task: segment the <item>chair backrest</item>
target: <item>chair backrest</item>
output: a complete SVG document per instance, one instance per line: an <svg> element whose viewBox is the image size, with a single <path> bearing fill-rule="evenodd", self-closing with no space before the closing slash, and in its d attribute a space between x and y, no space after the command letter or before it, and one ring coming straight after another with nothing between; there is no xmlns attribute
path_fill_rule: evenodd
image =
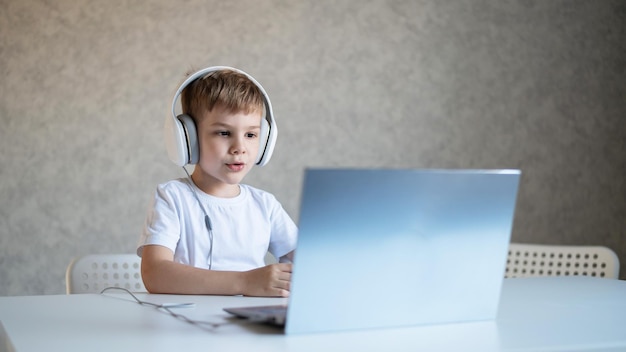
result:
<svg viewBox="0 0 626 352"><path fill-rule="evenodd" d="M67 268L66 273L66 290L67 294L81 293L100 293L104 288L111 287L119 287L127 289L132 292L147 292L142 280L140 270L141 258L134 254L90 254L74 259Z"/></svg>
<svg viewBox="0 0 626 352"><path fill-rule="evenodd" d="M619 275L619 260L614 251L609 248L601 246L575 246L510 243L505 278L546 276L574 276L581 275L617 279Z"/></svg>

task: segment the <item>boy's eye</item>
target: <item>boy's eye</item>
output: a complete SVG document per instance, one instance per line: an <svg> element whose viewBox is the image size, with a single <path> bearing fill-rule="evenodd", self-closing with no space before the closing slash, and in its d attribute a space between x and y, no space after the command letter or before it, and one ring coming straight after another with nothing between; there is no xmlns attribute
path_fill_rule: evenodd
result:
<svg viewBox="0 0 626 352"><path fill-rule="evenodd" d="M248 138L255 138L257 136L256 133L247 133L246 136Z"/></svg>
<svg viewBox="0 0 626 352"><path fill-rule="evenodd" d="M219 131L218 130L217 135L222 136L229 136L230 134L230 132L226 131Z"/></svg>

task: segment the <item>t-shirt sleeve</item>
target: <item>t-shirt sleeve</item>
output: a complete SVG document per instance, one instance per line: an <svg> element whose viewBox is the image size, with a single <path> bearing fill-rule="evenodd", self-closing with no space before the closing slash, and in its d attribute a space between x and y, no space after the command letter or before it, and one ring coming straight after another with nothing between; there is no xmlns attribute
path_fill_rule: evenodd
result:
<svg viewBox="0 0 626 352"><path fill-rule="evenodd" d="M169 192L165 185L158 185L154 198L149 209L137 249L137 254L141 257L143 248L145 245L159 245L164 246L170 249L174 252L180 237L180 225L178 211L173 193Z"/></svg>
<svg viewBox="0 0 626 352"><path fill-rule="evenodd" d="M281 262L290 262L290 259L285 256L295 249L297 240L297 227L291 218L278 201L274 199L272 208L271 219L271 234L269 252Z"/></svg>

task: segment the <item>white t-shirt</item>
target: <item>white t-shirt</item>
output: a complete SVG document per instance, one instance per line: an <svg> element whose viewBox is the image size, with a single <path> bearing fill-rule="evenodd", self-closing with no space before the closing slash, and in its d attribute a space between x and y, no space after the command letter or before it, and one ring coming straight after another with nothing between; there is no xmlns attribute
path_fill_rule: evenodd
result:
<svg viewBox="0 0 626 352"><path fill-rule="evenodd" d="M240 184L240 194L233 198L218 198L205 193L198 188L188 179L183 178L160 184L157 188L152 207L148 213L137 251L140 257L144 245L162 245L174 251L174 261L201 268L209 268L210 261L212 270L245 271L265 266L264 258L268 251L281 261L286 261L285 255L296 248L297 228L293 221L272 194L247 185ZM213 250L210 258L211 241L204 214L203 207L210 219L213 237Z"/></svg>

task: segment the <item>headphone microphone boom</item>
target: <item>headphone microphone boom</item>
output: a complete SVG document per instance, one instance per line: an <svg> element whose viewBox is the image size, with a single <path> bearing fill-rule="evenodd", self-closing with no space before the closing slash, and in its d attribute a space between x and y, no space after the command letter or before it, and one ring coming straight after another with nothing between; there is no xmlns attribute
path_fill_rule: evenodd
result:
<svg viewBox="0 0 626 352"><path fill-rule="evenodd" d="M272 156L277 137L277 127L274 118L270 100L264 88L250 75L238 69L226 66L211 66L196 72L189 76L180 86L177 90L173 98L171 115L166 118L164 133L166 147L168 156L170 160L179 166L184 166L188 164L197 164L199 160L199 149L197 132L195 123L190 116L183 114L178 115L176 112L176 105L183 90L194 81L213 72L223 70L230 70L244 75L252 82L256 85L262 94L264 103L264 112L261 120L260 143L259 153L256 160L256 165L263 166L267 164Z"/></svg>

